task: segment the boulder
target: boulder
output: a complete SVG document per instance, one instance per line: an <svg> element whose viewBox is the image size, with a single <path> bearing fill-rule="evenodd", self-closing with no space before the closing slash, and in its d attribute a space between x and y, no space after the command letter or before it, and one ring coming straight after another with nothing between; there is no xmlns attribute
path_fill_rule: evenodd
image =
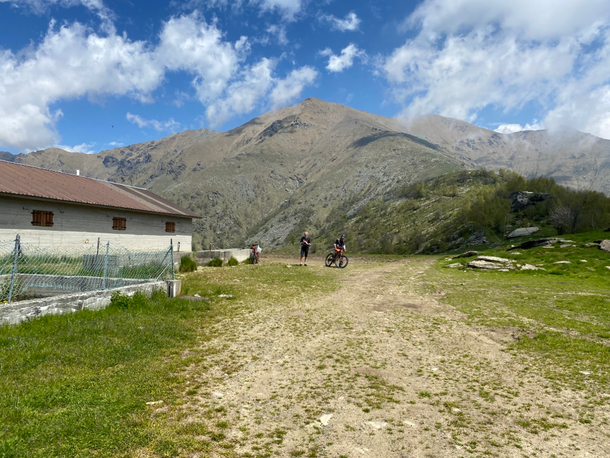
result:
<svg viewBox="0 0 610 458"><path fill-rule="evenodd" d="M526 236L530 235L538 231L540 229L537 227L527 227L523 228L519 228L514 230L506 236L508 237L506 238L512 238Z"/></svg>
<svg viewBox="0 0 610 458"><path fill-rule="evenodd" d="M481 260L473 260L466 264L466 267L484 270L496 270L505 269L505 265L497 263Z"/></svg>
<svg viewBox="0 0 610 458"><path fill-rule="evenodd" d="M450 268L453 268L462 267L462 264L460 263L451 263L453 264L449 264L444 267Z"/></svg>
<svg viewBox="0 0 610 458"><path fill-rule="evenodd" d="M554 264L559 265L564 265L571 264L571 262L569 261L556 261L558 262L554 262Z"/></svg>
<svg viewBox="0 0 610 458"><path fill-rule="evenodd" d="M602 250L610 253L610 240L602 240L600 244L599 243L599 248Z"/></svg>
<svg viewBox="0 0 610 458"><path fill-rule="evenodd" d="M477 251L466 251L466 252L459 254L453 257L453 259L461 258L472 257L477 255L480 253Z"/></svg>
<svg viewBox="0 0 610 458"><path fill-rule="evenodd" d="M535 266L534 265L526 264L521 267L521 270L545 270L544 268Z"/></svg>
<svg viewBox="0 0 610 458"><path fill-rule="evenodd" d="M492 256L479 256L474 260L477 261L497 262L504 263L512 263L515 261L505 258L498 257Z"/></svg>
<svg viewBox="0 0 610 458"><path fill-rule="evenodd" d="M522 249L529 249L534 247L550 245L558 241L558 238L540 238L542 239L530 240L522 243L518 245L512 246L506 250L509 251L521 248Z"/></svg>
<svg viewBox="0 0 610 458"><path fill-rule="evenodd" d="M510 194L509 197L513 211L520 211L526 208L539 202L545 201L551 197L551 194L543 193L539 193L524 191L515 191Z"/></svg>

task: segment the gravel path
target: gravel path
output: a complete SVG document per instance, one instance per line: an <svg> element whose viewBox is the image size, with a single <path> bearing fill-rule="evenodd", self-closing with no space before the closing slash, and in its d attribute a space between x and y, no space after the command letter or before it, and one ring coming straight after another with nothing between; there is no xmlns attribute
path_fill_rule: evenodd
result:
<svg viewBox="0 0 610 458"><path fill-rule="evenodd" d="M206 370L192 369L191 375L206 389L187 405L188 420L201 417L211 418L209 412L223 412L226 439L236 446L228 455L251 456L406 457L516 456L610 457L608 422L597 422L596 426L582 422L583 393L564 391L559 396L549 390L535 366L508 350L511 333L471 328L454 308L443 304L441 295L426 294L426 271L432 267L435 259L402 260L393 262L351 266L342 271L339 290L327 296L247 309L220 325L218 337L204 344L219 349L212 361L206 361ZM606 406L590 407L596 418L610 418ZM328 268L309 266L325 276Z"/></svg>

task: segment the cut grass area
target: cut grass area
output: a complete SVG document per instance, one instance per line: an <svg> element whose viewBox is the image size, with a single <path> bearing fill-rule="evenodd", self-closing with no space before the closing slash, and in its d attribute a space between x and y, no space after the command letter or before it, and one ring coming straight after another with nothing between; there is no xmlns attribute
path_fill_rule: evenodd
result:
<svg viewBox="0 0 610 458"><path fill-rule="evenodd" d="M526 263L542 267L547 270L498 272L442 268L455 260L442 260L429 276L434 288L442 290L447 302L466 314L467 320L473 324L512 330L515 339L511 347L543 359L546 376L560 385L596 390L589 382L596 381L598 387L606 385L610 380L607 370L610 360L610 276L610 254L594 248L586 248L583 244L609 235L601 233L567 235L562 238L574 241L576 246L547 248L539 247L527 250L507 251L503 249L485 251L484 254L508 258L521 265ZM571 264L556 265L557 261L570 261ZM465 264L470 259L458 259Z"/></svg>
<svg viewBox="0 0 610 458"><path fill-rule="evenodd" d="M208 300L168 299L157 295L151 299L120 300L104 310L80 312L62 316L47 316L14 326L0 327L0 457L78 457L179 456L184 450L208 452L213 448L224 447L222 430L228 426L210 413L209 422L183 424L163 412L183 404L183 393L196 395L197 387L189 387L183 369L194 364L204 367L207 355L198 343L213 338L216 323L226 320L264 301L292 301L304 294L322 294L335 288L332 280L333 272L319 277L312 271L281 266L245 266L211 269L183 276L185 294L199 294ZM145 403L163 401L152 406ZM219 351L211 346L209 352Z"/></svg>

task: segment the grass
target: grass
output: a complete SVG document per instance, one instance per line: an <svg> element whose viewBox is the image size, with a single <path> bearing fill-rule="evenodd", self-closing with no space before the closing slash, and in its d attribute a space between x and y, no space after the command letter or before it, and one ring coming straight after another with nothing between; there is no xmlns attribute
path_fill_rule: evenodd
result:
<svg viewBox="0 0 610 458"><path fill-rule="evenodd" d="M547 270L529 271L491 272L441 268L447 264L458 261L464 264L471 259L447 260L439 261L439 268L433 273L434 287L443 290L447 302L466 314L467 322L492 328L510 330L514 337L511 349L545 360L545 375L553 381L557 387L566 386L581 388L591 381L596 381L600 387L610 382L606 369L610 363L610 288L608 281L610 274L610 254L594 248L585 248L585 243L607 237L608 233L591 233L562 236L573 241L576 246L547 248L540 247L527 250L506 251L506 249L488 250L484 254L512 259L518 265L529 264L539 266ZM557 265L557 261L570 261L570 264Z"/></svg>
<svg viewBox="0 0 610 458"><path fill-rule="evenodd" d="M125 456L132 450L155 441L156 435L146 402L161 400L168 404L175 400L174 388L178 382L175 376L176 364L167 356L196 342L197 326L214 316L209 303L167 299L158 296L151 299L140 298L136 303L111 306L101 312L85 311L64 316L46 316L17 326L0 328L0 454L3 458L16 457L54 457Z"/></svg>
<svg viewBox="0 0 610 458"><path fill-rule="evenodd" d="M260 267L243 265L232 269L212 269L183 276L185 294L199 294L208 300L167 299L156 294L152 299L115 297L111 306L101 311L85 311L62 316L46 316L14 326L0 327L0 457L117 457L138 456L143 449L156 456L177 456L184 450L205 452L215 448L231 450L223 432L230 426L221 409L209 409L202 421L185 423L174 415L184 402L183 395L196 396L200 389L184 375L185 368L195 364L204 368L208 356L222 350L197 344L212 339L216 330L215 324L243 312L243 301L254 300L258 303L272 303L280 298L291 301L313 287L316 294L332 290L334 286L331 281L306 271L277 266ZM222 370L229 373L231 369L227 364Z"/></svg>

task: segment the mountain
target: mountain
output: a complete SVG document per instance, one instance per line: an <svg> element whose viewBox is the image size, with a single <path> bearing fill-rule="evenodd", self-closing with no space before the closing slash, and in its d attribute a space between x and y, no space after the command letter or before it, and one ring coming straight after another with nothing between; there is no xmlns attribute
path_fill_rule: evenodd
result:
<svg viewBox="0 0 610 458"><path fill-rule="evenodd" d="M0 160L11 162L14 161L15 157L14 155L8 152L4 151L0 151Z"/></svg>
<svg viewBox="0 0 610 458"><path fill-rule="evenodd" d="M546 130L532 131L524 131L505 135L475 126L466 122L434 115L430 115L404 121L404 130L443 147L454 156L472 164L474 167L497 171L502 168L513 170L528 178L540 176L547 177L554 177L558 183L576 189L589 189L603 192L610 195L610 141L569 128L553 131Z"/></svg>
<svg viewBox="0 0 610 458"><path fill-rule="evenodd" d="M351 217L371 201L391 195L397 189L456 170L484 167L491 169L506 168L521 171L527 176L554 174L561 183L578 188L591 188L610 193L607 170L610 156L610 142L577 132L555 136L547 132L531 132L503 135L459 121L438 116L425 116L406 121L387 118L316 99L307 99L299 104L267 113L235 129L221 133L208 130L186 131L159 140L122 147L92 155L68 152L53 148L13 157L16 162L74 173L78 169L82 175L146 187L204 216L195 226L194 240L198 246L234 246L257 240L264 246L280 246L306 227L313 231L323 228L329 220Z"/></svg>

